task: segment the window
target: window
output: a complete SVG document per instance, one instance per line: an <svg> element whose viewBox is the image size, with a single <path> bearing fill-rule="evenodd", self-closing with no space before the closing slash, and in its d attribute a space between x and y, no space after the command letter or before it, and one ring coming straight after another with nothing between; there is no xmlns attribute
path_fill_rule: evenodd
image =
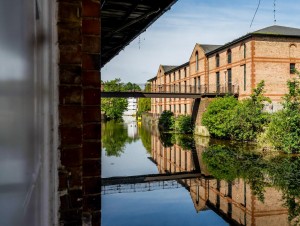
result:
<svg viewBox="0 0 300 226"><path fill-rule="evenodd" d="M186 66L184 69L184 77L186 77Z"/></svg>
<svg viewBox="0 0 300 226"><path fill-rule="evenodd" d="M246 64L243 65L244 79L244 91L246 91Z"/></svg>
<svg viewBox="0 0 300 226"><path fill-rule="evenodd" d="M184 113L187 114L187 104L184 104Z"/></svg>
<svg viewBox="0 0 300 226"><path fill-rule="evenodd" d="M181 79L181 71L180 70L178 71L179 75L179 79Z"/></svg>
<svg viewBox="0 0 300 226"><path fill-rule="evenodd" d="M169 105L169 109L171 112L171 105Z"/></svg>
<svg viewBox="0 0 300 226"><path fill-rule="evenodd" d="M187 85L185 80L184 82L184 91L186 94L187 90Z"/></svg>
<svg viewBox="0 0 300 226"><path fill-rule="evenodd" d="M176 78L175 71L173 75L174 79L173 81L177 80L176 79Z"/></svg>
<svg viewBox="0 0 300 226"><path fill-rule="evenodd" d="M174 113L176 113L176 104L174 104Z"/></svg>
<svg viewBox="0 0 300 226"><path fill-rule="evenodd" d="M200 70L199 69L199 61L198 63L199 59L198 52L196 52L196 71Z"/></svg>
<svg viewBox="0 0 300 226"><path fill-rule="evenodd" d="M216 67L219 67L220 65L220 58L218 53L216 56Z"/></svg>
<svg viewBox="0 0 300 226"><path fill-rule="evenodd" d="M200 75L198 78L198 81L197 88L199 94L201 91L201 86L200 79Z"/></svg>
<svg viewBox="0 0 300 226"><path fill-rule="evenodd" d="M233 70L229 69L227 71L227 82L228 92L231 93L232 91L232 71Z"/></svg>
<svg viewBox="0 0 300 226"><path fill-rule="evenodd" d="M181 115L181 104L179 104L179 112Z"/></svg>
<svg viewBox="0 0 300 226"><path fill-rule="evenodd" d="M243 47L243 56L245 60L246 58L246 44L244 42Z"/></svg>
<svg viewBox="0 0 300 226"><path fill-rule="evenodd" d="M196 93L196 78L194 78L194 93Z"/></svg>
<svg viewBox="0 0 300 226"><path fill-rule="evenodd" d="M232 61L232 53L230 49L228 49L227 54L227 62L229 65Z"/></svg>
<svg viewBox="0 0 300 226"><path fill-rule="evenodd" d="M218 72L216 72L216 92L219 93L220 91L220 73Z"/></svg>
<svg viewBox="0 0 300 226"><path fill-rule="evenodd" d="M295 64L295 63L290 63L290 74L295 74L295 69L296 71Z"/></svg>

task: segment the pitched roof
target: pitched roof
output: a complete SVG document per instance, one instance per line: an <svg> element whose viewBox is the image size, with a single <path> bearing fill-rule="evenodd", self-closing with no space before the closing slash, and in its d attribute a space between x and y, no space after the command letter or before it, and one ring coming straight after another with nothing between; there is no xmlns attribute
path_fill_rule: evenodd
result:
<svg viewBox="0 0 300 226"><path fill-rule="evenodd" d="M288 36L295 36L300 37L300 29L296 28L282 26L276 25L268 27L252 32L253 35L258 34L267 35L271 35Z"/></svg>
<svg viewBox="0 0 300 226"><path fill-rule="evenodd" d="M205 53L205 54L214 50L222 46L223 45L218 45L204 44L197 44L201 46Z"/></svg>
<svg viewBox="0 0 300 226"><path fill-rule="evenodd" d="M253 36L274 36L283 37L281 36L288 37L299 37L300 39L300 29L296 28L281 26L277 25L273 25L273 26L268 27L249 33L232 41L221 46L204 54L208 55L213 54L221 50L229 47L232 45L244 40Z"/></svg>
<svg viewBox="0 0 300 226"><path fill-rule="evenodd" d="M177 66L166 65L162 65L162 67L165 72L165 73L177 67Z"/></svg>

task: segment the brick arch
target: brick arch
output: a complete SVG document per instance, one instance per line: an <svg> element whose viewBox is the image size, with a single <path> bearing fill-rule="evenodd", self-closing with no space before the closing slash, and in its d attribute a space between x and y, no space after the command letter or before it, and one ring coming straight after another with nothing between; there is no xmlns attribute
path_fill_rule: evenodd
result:
<svg viewBox="0 0 300 226"><path fill-rule="evenodd" d="M242 42L239 47L239 55L240 59L245 59L246 57L246 48L247 50L246 43L244 42Z"/></svg>
<svg viewBox="0 0 300 226"><path fill-rule="evenodd" d="M291 58L295 58L296 56L297 45L295 43L291 43L289 46L289 57Z"/></svg>

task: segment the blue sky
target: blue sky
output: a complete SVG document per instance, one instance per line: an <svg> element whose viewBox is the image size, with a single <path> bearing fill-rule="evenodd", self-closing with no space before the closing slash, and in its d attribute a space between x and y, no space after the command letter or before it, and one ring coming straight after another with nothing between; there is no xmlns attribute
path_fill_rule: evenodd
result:
<svg viewBox="0 0 300 226"><path fill-rule="evenodd" d="M259 0L179 0L176 4L137 38L106 65L102 69L102 79L104 81L120 77L123 82L133 82L143 84L149 79L155 76L160 64L167 65L180 65L187 62L196 43L207 44L223 44L248 33L266 27L274 25L274 0L261 0L260 6L257 13L251 28L250 24L258 4ZM276 0L276 25L295 27L300 29L300 4L295 4L296 0Z"/></svg>

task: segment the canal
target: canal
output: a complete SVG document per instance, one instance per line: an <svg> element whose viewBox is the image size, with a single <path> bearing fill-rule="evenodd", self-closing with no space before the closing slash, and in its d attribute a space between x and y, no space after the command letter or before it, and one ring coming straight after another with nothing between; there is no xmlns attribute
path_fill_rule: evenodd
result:
<svg viewBox="0 0 300 226"><path fill-rule="evenodd" d="M136 122L134 117L126 117L123 122L110 121L102 124L102 176L101 197L102 213L101 220L103 226L120 226L157 225L161 226L198 225L250 225L265 226L298 225L300 210L300 158L296 156L286 156L272 153L258 152L256 146L215 140L202 137L194 137L185 135L161 133L152 126L142 122Z"/></svg>

